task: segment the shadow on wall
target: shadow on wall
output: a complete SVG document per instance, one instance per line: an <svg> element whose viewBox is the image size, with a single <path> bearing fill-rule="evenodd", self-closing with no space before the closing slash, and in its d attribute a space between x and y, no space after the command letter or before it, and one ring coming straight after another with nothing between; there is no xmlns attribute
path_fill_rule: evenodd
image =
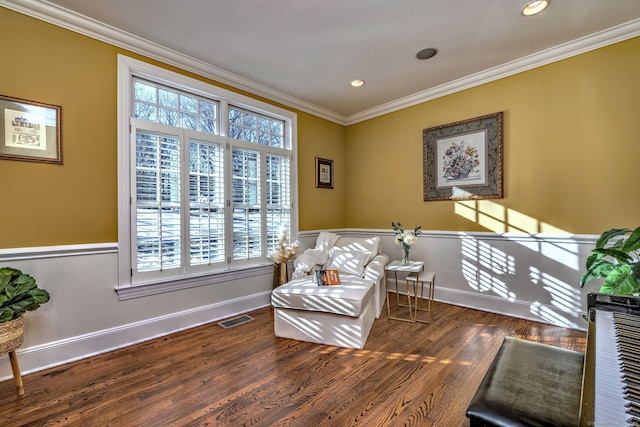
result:
<svg viewBox="0 0 640 427"><path fill-rule="evenodd" d="M530 301L530 313L544 322L567 327L574 325L583 312L582 291L575 280L579 279L581 267L580 258L580 243L574 239L566 232L536 219L493 202L484 201L461 201L455 203L455 213L494 232L502 234L502 238L490 239L482 239L463 233L461 245L462 273L470 288L478 292L491 293L510 302L517 301ZM521 250L513 251L514 246L511 242L516 242ZM523 279L531 282L531 286L522 286ZM520 286L509 286L513 281L518 281ZM541 295L548 295L546 300L541 300ZM516 295L513 289L518 289L520 295ZM529 252L536 252L534 256Z"/></svg>

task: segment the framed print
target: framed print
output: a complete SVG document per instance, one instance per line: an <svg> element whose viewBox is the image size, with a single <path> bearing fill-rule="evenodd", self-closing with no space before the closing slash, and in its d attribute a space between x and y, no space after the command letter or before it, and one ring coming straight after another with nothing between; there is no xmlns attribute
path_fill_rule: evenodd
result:
<svg viewBox="0 0 640 427"><path fill-rule="evenodd" d="M326 188L333 189L333 162L334 161L316 157L316 188Z"/></svg>
<svg viewBox="0 0 640 427"><path fill-rule="evenodd" d="M503 197L503 111L493 114L430 128L423 130L423 183L424 201L445 200L495 199Z"/></svg>
<svg viewBox="0 0 640 427"><path fill-rule="evenodd" d="M0 137L0 159L4 159L57 164L62 164L61 117L61 107L42 103L15 98L0 95L0 129L2 133Z"/></svg>

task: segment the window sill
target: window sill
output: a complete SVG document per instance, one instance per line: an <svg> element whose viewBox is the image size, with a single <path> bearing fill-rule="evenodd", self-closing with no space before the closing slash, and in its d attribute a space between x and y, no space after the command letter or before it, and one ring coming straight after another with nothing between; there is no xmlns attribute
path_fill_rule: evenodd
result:
<svg viewBox="0 0 640 427"><path fill-rule="evenodd" d="M269 274L273 274L273 264L261 264L261 265L238 269L226 270L207 275L190 277L164 282L158 282L116 287L116 291L119 301L127 300L170 292L218 283L241 279Z"/></svg>

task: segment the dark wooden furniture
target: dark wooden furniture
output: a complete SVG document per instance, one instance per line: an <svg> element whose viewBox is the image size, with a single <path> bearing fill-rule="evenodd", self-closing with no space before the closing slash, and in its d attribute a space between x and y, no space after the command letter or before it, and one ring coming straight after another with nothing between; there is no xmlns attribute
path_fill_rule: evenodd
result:
<svg viewBox="0 0 640 427"><path fill-rule="evenodd" d="M521 339L506 337L477 391L466 412L472 427L505 426L555 426L578 427L580 416L580 403L584 357L583 353Z"/></svg>
<svg viewBox="0 0 640 427"><path fill-rule="evenodd" d="M586 355L580 353L506 337L469 406L466 413L472 427L507 426L640 426L640 297L597 294L588 294L588 329Z"/></svg>

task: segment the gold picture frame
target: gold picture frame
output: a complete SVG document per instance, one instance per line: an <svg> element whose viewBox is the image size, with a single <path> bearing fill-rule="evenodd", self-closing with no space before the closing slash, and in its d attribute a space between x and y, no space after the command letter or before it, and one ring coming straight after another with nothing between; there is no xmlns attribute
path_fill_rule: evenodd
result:
<svg viewBox="0 0 640 427"><path fill-rule="evenodd" d="M488 115L430 128L423 130L423 191L424 201L447 200L467 200L503 198L503 111Z"/></svg>
<svg viewBox="0 0 640 427"><path fill-rule="evenodd" d="M0 159L56 164L62 164L61 115L61 106L52 105L23 99L0 95L0 127L2 134L0 141Z"/></svg>

